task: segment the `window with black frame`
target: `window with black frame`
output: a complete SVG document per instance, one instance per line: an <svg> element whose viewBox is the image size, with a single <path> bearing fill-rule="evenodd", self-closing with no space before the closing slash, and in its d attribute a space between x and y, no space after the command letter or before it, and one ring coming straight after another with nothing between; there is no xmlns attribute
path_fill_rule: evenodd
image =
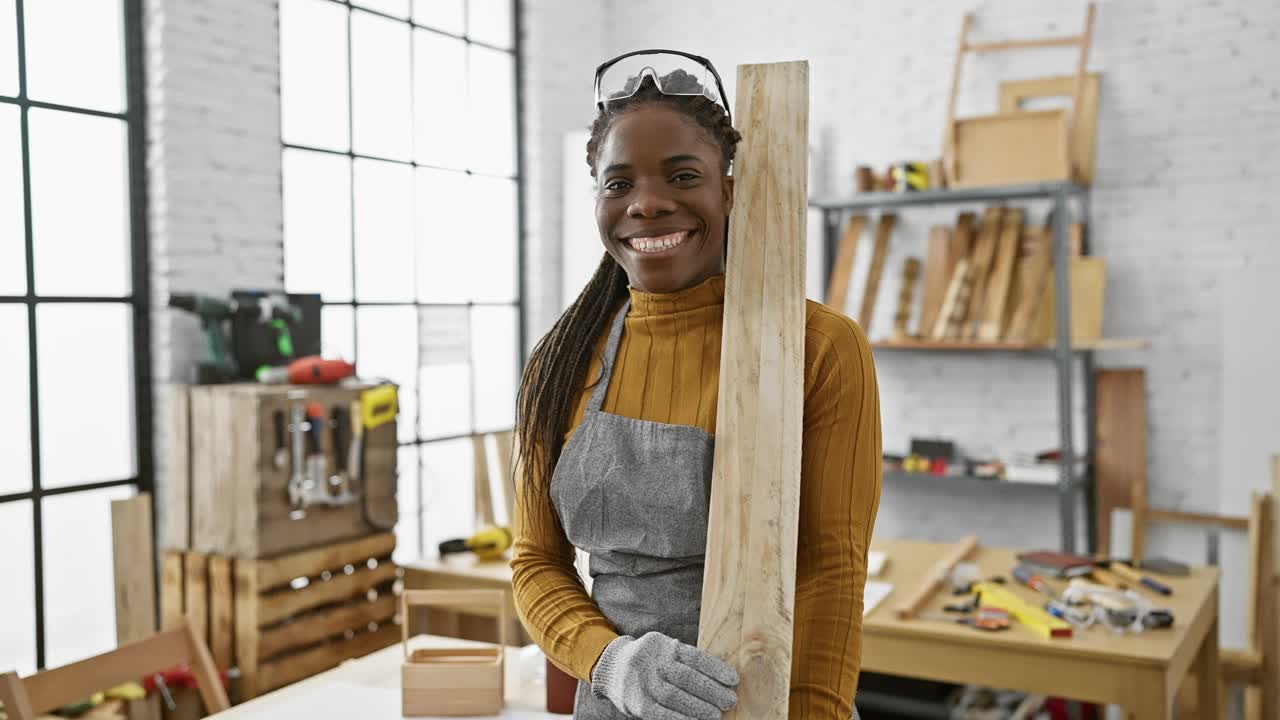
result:
<svg viewBox="0 0 1280 720"><path fill-rule="evenodd" d="M116 644L109 502L151 487L147 283L140 72L141 0L96 0L68 13L62 4L32 0L0 0L0 549L0 670L29 674L38 668L65 664L113 648Z"/></svg>
<svg viewBox="0 0 1280 720"><path fill-rule="evenodd" d="M522 347L519 203L516 0L280 0L280 19L285 278L289 291L322 293L324 354L354 359L361 377L390 379L400 386L398 558L414 558L435 548L439 541L473 531L473 448L470 435L511 429Z"/></svg>

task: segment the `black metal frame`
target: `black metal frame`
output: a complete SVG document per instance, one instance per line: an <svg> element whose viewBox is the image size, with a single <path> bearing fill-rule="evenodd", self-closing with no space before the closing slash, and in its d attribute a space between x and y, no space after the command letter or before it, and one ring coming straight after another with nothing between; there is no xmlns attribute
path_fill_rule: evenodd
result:
<svg viewBox="0 0 1280 720"><path fill-rule="evenodd" d="M523 367L527 337L525 282L525 229L526 207L523 98L524 92L523 43L523 2L511 0L513 47L505 48L471 38L467 32L456 34L362 6L359 0L324 0L347 8L348 15L346 36L348 117L347 150L341 151L282 141L282 148L345 156L349 161L350 188L348 202L355 207L355 159L377 160L415 168L438 169L470 175L514 180L516 184L516 296L514 301L423 302L415 300L406 302L362 301L354 297L356 284L356 243L354 217L350 229L352 299L345 301L324 301L323 307L351 307L353 339L358 336L358 308L363 307L465 308L470 319L472 309L478 307L512 307L517 317L516 368ZM354 152L354 137L352 57L351 13L356 10L407 25L413 30L422 30L459 40L465 43L512 55L514 62L515 139L516 163L514 176L441 167L412 160L402 160ZM416 433L417 417L413 418L415 429L415 440L399 443L400 447L417 447L469 437L474 431L476 378L472 375L469 396L472 421L472 433L426 438ZM413 470L419 504L416 510L420 517L423 486L419 463ZM424 549L425 531L419 523L418 552ZM410 41L410 85L413 83L413 45ZM358 363L359 345L354 345L352 362ZM421 413L421 390L419 386L416 405ZM470 15L470 0L466 0L466 14ZM468 355L468 365L474 368L473 359ZM410 158L415 155L411 146Z"/></svg>
<svg viewBox="0 0 1280 720"><path fill-rule="evenodd" d="M0 504L28 500L32 501L34 568L36 667L43 668L46 660L43 575L44 568L42 500L48 497L121 486L135 486L139 492L151 492L154 487L150 345L150 288L145 165L145 112L144 101L142 0L122 0L126 83L126 109L122 114L31 100L27 96L24 0L16 0L16 24L19 85L17 97L0 97L0 102L20 107L20 133L25 234L26 292L20 296L0 296L0 304L24 304L27 311L30 439L31 445L31 490L0 496ZM124 296L40 296L35 293L33 232L32 228L29 135L29 109L43 108L126 121L128 145L130 240L132 293ZM39 305L60 303L123 303L131 306L134 389L136 476L46 489L42 485L36 309Z"/></svg>

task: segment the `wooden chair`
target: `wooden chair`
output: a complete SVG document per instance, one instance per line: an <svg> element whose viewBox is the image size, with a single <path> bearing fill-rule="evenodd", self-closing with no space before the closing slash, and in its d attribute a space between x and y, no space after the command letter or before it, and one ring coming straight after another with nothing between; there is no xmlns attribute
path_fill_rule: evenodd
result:
<svg viewBox="0 0 1280 720"><path fill-rule="evenodd" d="M123 645L112 651L69 665L20 678L14 673L0 674L0 699L10 720L28 720L125 682L138 681L149 675L177 665L188 665L196 677L199 693L208 712L215 713L230 709L229 701L207 647L185 623L140 641Z"/></svg>
<svg viewBox="0 0 1280 720"><path fill-rule="evenodd" d="M1155 523L1202 525L1212 536L1224 530L1247 529L1249 549L1249 580L1247 618L1247 645L1244 649L1226 648L1220 650L1221 683L1224 690L1238 684L1245 686L1244 720L1260 720L1280 717L1280 637L1277 626L1280 615L1276 584L1280 579L1278 538L1275 527L1275 503L1280 494L1280 455L1273 458L1272 489L1266 493L1253 493L1250 516L1246 519L1229 516L1150 509L1145 504L1145 497L1134 495L1132 553L1135 558L1141 558L1146 527ZM1180 695L1180 708L1184 714L1197 705L1189 689L1196 685L1189 677ZM1226 692L1219 694L1226 702Z"/></svg>

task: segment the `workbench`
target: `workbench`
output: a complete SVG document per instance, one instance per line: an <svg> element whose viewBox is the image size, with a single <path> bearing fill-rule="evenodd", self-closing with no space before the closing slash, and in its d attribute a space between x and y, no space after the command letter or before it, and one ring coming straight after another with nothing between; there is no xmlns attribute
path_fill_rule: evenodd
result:
<svg viewBox="0 0 1280 720"><path fill-rule="evenodd" d="M272 720L301 717L323 720L345 720L353 718L401 719L401 667L403 659L402 645L398 643L358 659L349 661L337 667L236 706L224 712L208 716L220 720ZM567 716L545 712L545 690L541 683L520 684L513 663L516 650L510 647L507 651L505 706L498 718L506 720L566 720ZM467 641L424 635L411 639L411 647L438 647L445 644L452 646L473 644ZM421 717L414 720L435 720Z"/></svg>
<svg viewBox="0 0 1280 720"><path fill-rule="evenodd" d="M401 565L404 571L404 588L409 589L442 590L502 589L507 593L508 643L523 646L532 642L518 618L512 593L512 574L508 559L482 561L470 554L458 554L443 557L416 560ZM494 613L482 610L455 608L417 609L413 627L438 635L496 643L499 636Z"/></svg>
<svg viewBox="0 0 1280 720"><path fill-rule="evenodd" d="M1016 624L1008 630L991 634L953 623L922 619L903 621L894 618L892 607L903 594L911 592L949 544L899 539L875 539L872 548L888 553L886 569L875 580L893 583L893 591L864 621L862 670L947 682L966 683L1034 692L1076 700L1119 704L1139 719L1169 717L1179 686L1194 668L1198 679L1215 679L1199 683L1197 697L1212 699L1201 708L1218 705L1217 591L1219 572L1213 568L1194 568L1188 577L1157 577L1175 591L1168 599L1149 594L1156 606L1170 607L1176 617L1173 628L1121 635L1096 626L1067 639L1047 640ZM452 557L446 561L430 560L406 564L406 587L463 589L504 587L510 589L511 573L506 561L482 563L467 557ZM969 560L979 565L984 577L1010 574L1017 550L980 547ZM456 625L429 625L433 632L484 640L491 631L463 619ZM925 606L923 613L938 613L952 598L942 590ZM1042 599L1028 588L1012 587L1030 601ZM1062 581L1049 580L1057 591L1063 587Z"/></svg>
<svg viewBox="0 0 1280 720"><path fill-rule="evenodd" d="M936 560L947 552L948 544L908 540L875 540L872 547L888 554L886 569L875 580L893 583L893 591L864 621L862 670L954 683L968 683L1040 693L1075 700L1119 704L1138 720L1171 718L1175 694L1191 669L1196 673L1201 718L1219 717L1217 595L1219 572L1214 568L1194 568L1188 577L1156 576L1174 591L1167 599L1142 589L1157 607L1170 607L1176 619L1172 628L1119 635L1097 625L1068 639L1047 639L1016 623L1006 631L985 632L962 625L927 619L898 620L892 611L895 600L914 589ZM980 547L967 561L978 565L984 577L1000 574L1007 577L1016 562L1016 550ZM939 591L921 612L939 614L943 605L953 601L948 590ZM1044 601L1033 590L1008 585L1028 601ZM1064 581L1048 581L1055 591L1063 589Z"/></svg>

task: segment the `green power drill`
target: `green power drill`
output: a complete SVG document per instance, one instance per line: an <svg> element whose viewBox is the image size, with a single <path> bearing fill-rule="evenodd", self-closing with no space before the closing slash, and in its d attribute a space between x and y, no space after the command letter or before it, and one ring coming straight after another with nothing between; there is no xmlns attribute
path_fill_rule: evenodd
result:
<svg viewBox="0 0 1280 720"><path fill-rule="evenodd" d="M169 306L195 314L200 320L207 344L208 360L199 364L197 370L197 384L216 384L234 381L237 377L237 369L235 361L229 352L223 322L231 319L235 311L235 304L223 299L188 293L172 293L169 298Z"/></svg>

